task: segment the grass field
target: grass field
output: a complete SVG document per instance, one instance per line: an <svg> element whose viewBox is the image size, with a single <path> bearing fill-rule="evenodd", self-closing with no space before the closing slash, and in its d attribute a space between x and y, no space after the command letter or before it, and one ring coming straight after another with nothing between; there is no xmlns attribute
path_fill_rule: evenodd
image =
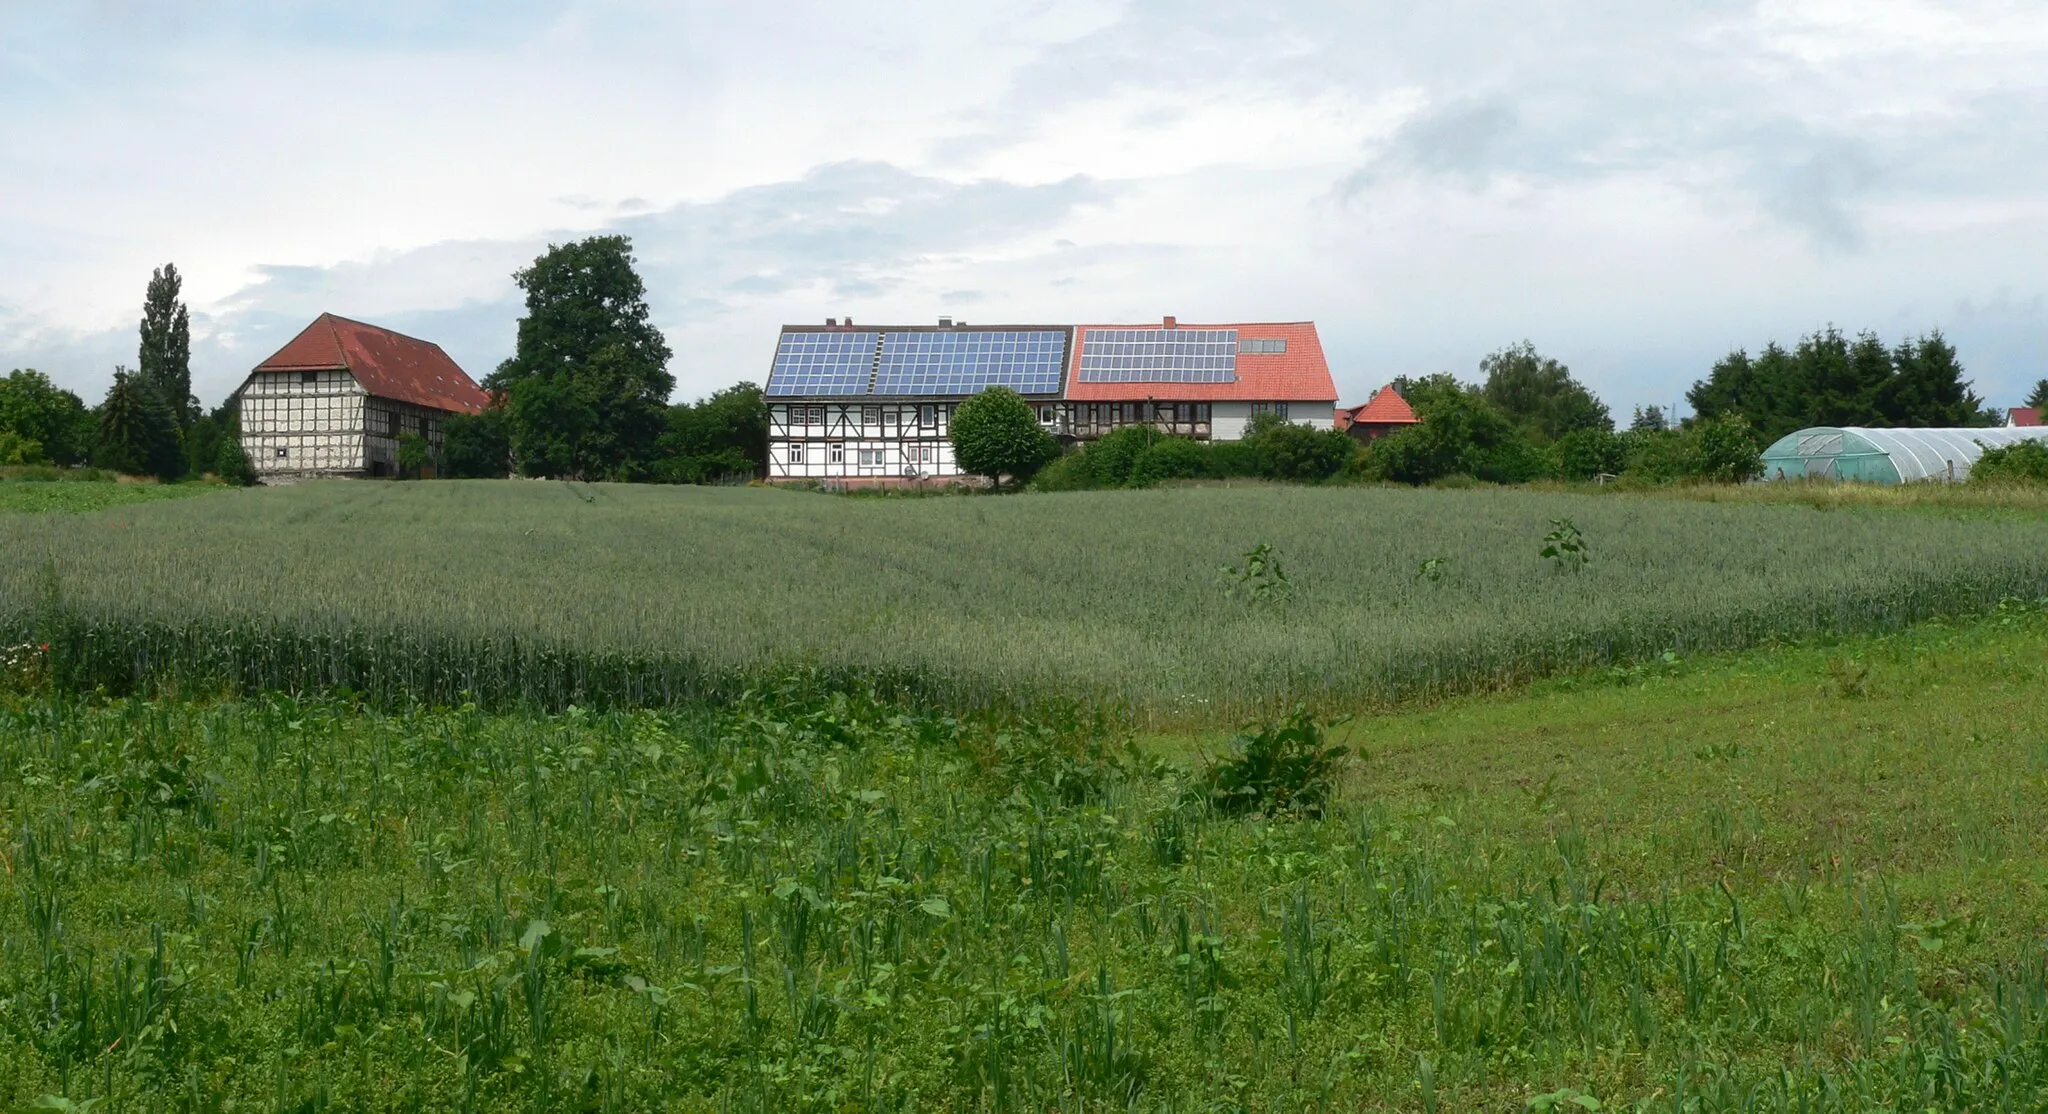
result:
<svg viewBox="0 0 2048 1114"><path fill-rule="evenodd" d="M81 513L134 505L180 499L224 490L220 485L196 481L178 484L135 482L14 479L0 476L0 514Z"/></svg>
<svg viewBox="0 0 2048 1114"><path fill-rule="evenodd" d="M412 701L640 707L735 692L766 673L803 665L830 676L883 681L925 702L967 708L1052 697L1124 708L1153 723L1226 724L1304 701L1336 711L1499 686L1581 667L1905 624L1932 615L1980 612L2002 598L2048 596L2048 520L1500 491L1218 488L998 498L851 500L780 491L468 482L431 484L317 483L78 516L0 519L11 560L0 568L0 624L56 647L57 664L76 685L175 682L188 691L355 690L393 708ZM1263 543L1274 549L1287 582L1235 584L1220 571ZM1539 555L1559 518L1581 530L1591 560L1575 570Z"/></svg>
<svg viewBox="0 0 2048 1114"><path fill-rule="evenodd" d="M1076 724L984 726L791 690L720 709L495 716L459 709L389 715L279 697L211 704L0 697L0 1108L19 1109L47 1095L112 1099L106 1110L1574 1110L1696 1111L2035 1110L2048 1103L2048 834L2048 616L2014 608L1993 617L1832 644L1591 673L1338 728L1360 750L1324 818L1224 818L1186 797L1201 742L1150 738L1135 759Z"/></svg>

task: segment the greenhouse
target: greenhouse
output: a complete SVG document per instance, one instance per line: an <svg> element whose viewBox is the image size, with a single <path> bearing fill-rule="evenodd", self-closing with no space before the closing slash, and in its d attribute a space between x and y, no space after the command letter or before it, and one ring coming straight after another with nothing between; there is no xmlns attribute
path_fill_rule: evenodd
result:
<svg viewBox="0 0 2048 1114"><path fill-rule="evenodd" d="M1772 480L1807 477L1891 484L1921 481L1963 481L1985 448L2001 447L2028 440L2048 440L2048 427L2002 428L1900 428L1812 427L1791 433L1771 445L1762 455L1765 477Z"/></svg>

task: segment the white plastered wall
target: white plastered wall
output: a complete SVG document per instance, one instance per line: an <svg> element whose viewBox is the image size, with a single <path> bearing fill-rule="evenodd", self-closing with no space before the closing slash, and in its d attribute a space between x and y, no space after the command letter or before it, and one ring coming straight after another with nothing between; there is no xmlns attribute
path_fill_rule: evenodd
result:
<svg viewBox="0 0 2048 1114"><path fill-rule="evenodd" d="M1211 439L1216 440L1243 440L1255 408L1271 408L1276 403L1232 402L1214 402L1212 410ZM1326 401L1289 401L1284 403L1288 421L1322 430L1334 429L1334 405Z"/></svg>

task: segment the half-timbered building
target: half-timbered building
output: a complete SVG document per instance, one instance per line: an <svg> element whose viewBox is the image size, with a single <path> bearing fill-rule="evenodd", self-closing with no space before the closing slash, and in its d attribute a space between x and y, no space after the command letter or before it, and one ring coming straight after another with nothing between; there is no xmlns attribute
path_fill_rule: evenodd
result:
<svg viewBox="0 0 2048 1114"><path fill-rule="evenodd" d="M398 475L400 438L409 434L423 438L438 459L445 420L452 415L478 413L489 404L489 396L436 344L364 323L324 313L273 356L259 364L236 391L242 442L259 480L270 483L317 477L380 477Z"/></svg>
<svg viewBox="0 0 2048 1114"><path fill-rule="evenodd" d="M942 318L937 326L853 326L851 322L783 328L765 390L769 420L769 478L883 482L960 476L949 442L951 415L959 402L991 385L1009 386L1031 403L1043 427L1070 441L1092 440L1126 424L1151 424L1170 434L1206 440L1239 440L1260 411L1324 429L1332 425L1337 395L1313 322L1185 326L1170 316L1158 324L1081 326L970 326Z"/></svg>

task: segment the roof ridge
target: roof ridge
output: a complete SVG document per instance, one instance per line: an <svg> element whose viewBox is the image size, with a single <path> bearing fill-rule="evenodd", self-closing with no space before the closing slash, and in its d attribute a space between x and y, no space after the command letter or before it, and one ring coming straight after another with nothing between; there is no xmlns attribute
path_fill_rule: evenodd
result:
<svg viewBox="0 0 2048 1114"><path fill-rule="evenodd" d="M419 337L408 334L383 326L347 317L324 310L320 317L331 322L340 322L371 330L416 343L427 345L439 349L438 343Z"/></svg>

